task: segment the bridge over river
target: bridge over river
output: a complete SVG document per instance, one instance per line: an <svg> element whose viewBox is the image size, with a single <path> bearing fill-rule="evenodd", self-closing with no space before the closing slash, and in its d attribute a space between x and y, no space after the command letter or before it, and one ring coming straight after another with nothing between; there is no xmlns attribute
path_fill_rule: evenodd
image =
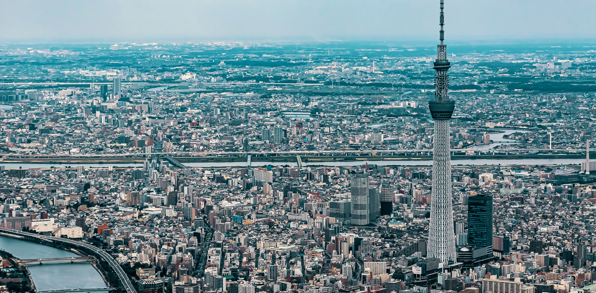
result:
<svg viewBox="0 0 596 293"><path fill-rule="evenodd" d="M41 265L47 263L61 264L68 263L94 261L95 259L87 257L67 257L65 258L54 258L32 259L21 259L20 262L27 265L33 265L37 264Z"/></svg>
<svg viewBox="0 0 596 293"><path fill-rule="evenodd" d="M49 293L68 292L106 292L116 290L113 288L78 288L76 289L65 289L51 290L47 290L35 291L38 293Z"/></svg>

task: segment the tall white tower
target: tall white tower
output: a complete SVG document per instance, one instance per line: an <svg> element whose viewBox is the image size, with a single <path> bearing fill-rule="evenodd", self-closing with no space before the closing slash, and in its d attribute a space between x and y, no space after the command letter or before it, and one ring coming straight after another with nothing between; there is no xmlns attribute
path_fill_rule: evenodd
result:
<svg viewBox="0 0 596 293"><path fill-rule="evenodd" d="M552 150L552 132L549 132L549 149Z"/></svg>
<svg viewBox="0 0 596 293"><path fill-rule="evenodd" d="M429 102L429 108L435 123L432 184L431 213L429 230L428 257L440 259L444 267L451 262L456 262L456 254L452 202L451 166L450 159L450 122L456 103L448 98L448 71L451 65L447 59L446 45L444 45L444 0L441 0L440 27L440 44L438 48L437 59L434 63L434 69L436 70L435 99Z"/></svg>
<svg viewBox="0 0 596 293"><path fill-rule="evenodd" d="M589 155L590 149L590 142L589 138L586 142L586 165L585 174L589 175L590 173L590 159Z"/></svg>

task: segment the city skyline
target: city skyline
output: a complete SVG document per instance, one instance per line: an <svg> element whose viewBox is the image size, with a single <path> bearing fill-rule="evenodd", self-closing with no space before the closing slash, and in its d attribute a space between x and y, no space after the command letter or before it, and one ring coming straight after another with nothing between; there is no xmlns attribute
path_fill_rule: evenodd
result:
<svg viewBox="0 0 596 293"><path fill-rule="evenodd" d="M0 167L0 292L256 293L596 293L596 166L593 140L596 136L596 44L569 41L592 36L596 1L512 0L494 1L438 0L318 1L227 0L215 1L34 1L0 2L0 24L10 28L0 32ZM232 42L157 42L161 38L237 38ZM122 38L124 42L79 43L81 35L96 40ZM11 37L17 40L35 39L38 44L8 44ZM503 41L503 36L527 42L520 46ZM536 42L546 35L548 43Z"/></svg>

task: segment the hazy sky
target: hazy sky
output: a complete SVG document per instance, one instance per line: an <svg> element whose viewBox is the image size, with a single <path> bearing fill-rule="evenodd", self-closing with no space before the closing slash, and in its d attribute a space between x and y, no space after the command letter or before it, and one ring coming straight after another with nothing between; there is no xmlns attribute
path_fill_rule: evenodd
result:
<svg viewBox="0 0 596 293"><path fill-rule="evenodd" d="M0 44L4 42L151 41L197 41L242 40L274 41L299 40L326 41L331 40L433 40L438 38L439 0L184 0L0 0ZM522 39L533 40L556 39L575 39L596 40L596 0L446 0L446 38L453 40L485 40Z"/></svg>

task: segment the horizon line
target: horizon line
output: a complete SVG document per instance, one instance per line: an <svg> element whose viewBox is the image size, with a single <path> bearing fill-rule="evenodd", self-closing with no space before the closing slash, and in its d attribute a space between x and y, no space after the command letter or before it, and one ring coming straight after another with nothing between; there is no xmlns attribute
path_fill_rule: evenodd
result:
<svg viewBox="0 0 596 293"><path fill-rule="evenodd" d="M238 43L259 44L263 45L272 44L280 45L301 44L355 43L407 45L436 45L438 41L418 38L404 38L400 40L393 38L330 38L326 39L322 38L316 39L309 38L281 39L274 40L270 38L250 39L232 38L210 39L202 39L176 38L171 39L161 38L139 40L109 39L82 39L28 40L4 40L0 47L19 45L103 45L126 44L184 44L193 44L200 45L204 44L223 43L231 44ZM562 43L571 44L596 44L596 39L592 38L539 38L535 39L519 38L487 39L459 38L452 38L446 43L453 45L494 45L517 44L558 44Z"/></svg>

